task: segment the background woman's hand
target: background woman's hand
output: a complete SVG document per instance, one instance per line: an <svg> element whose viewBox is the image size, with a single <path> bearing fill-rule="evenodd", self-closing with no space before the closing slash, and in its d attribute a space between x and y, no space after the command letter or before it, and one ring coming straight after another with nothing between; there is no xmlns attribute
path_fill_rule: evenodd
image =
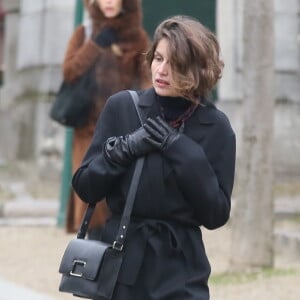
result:
<svg viewBox="0 0 300 300"><path fill-rule="evenodd" d="M110 27L106 27L102 29L102 30L95 38L95 42L100 46L105 48L106 47L110 47L110 46L118 41L117 33L115 29Z"/></svg>

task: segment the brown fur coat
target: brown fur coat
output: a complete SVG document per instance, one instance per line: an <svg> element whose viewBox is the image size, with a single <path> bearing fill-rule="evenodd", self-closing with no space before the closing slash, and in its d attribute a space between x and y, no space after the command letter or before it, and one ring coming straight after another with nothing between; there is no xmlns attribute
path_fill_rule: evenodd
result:
<svg viewBox="0 0 300 300"><path fill-rule="evenodd" d="M91 21L91 37L85 37L85 29L83 25L77 27L70 39L63 64L63 71L64 79L70 82L76 79L85 73L91 66L95 66L95 78L97 89L92 97L94 107L91 111L88 124L83 128L74 129L72 164L73 173L79 167L92 138L96 122L101 111L108 97L115 92L125 89L137 89L149 87L151 83L149 70L145 63L144 57L149 45L149 38L142 26L142 14L140 0L123 0L123 8L122 12L118 17L111 19L106 19L98 7L95 0L93 5L90 0L84 0L85 6L89 14ZM68 207L66 227L68 232L72 232L77 231L84 213L86 206L76 194L72 191ZM117 44L109 48L102 48L95 43L93 39L105 26L112 27L117 31L118 39ZM91 227L102 225L109 213L104 200L101 202L96 209L91 223Z"/></svg>

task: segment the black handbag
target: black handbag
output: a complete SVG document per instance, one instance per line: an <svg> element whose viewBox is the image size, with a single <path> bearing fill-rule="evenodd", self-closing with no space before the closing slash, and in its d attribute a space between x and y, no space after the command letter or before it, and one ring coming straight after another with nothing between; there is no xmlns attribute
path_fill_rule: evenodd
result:
<svg viewBox="0 0 300 300"><path fill-rule="evenodd" d="M94 67L92 67L83 75L78 79L71 83L63 81L61 85L51 108L50 113L50 117L55 121L65 126L72 127L76 128L85 126L87 123L90 111L92 107L92 95L96 88L96 85L94 73Z"/></svg>
<svg viewBox="0 0 300 300"><path fill-rule="evenodd" d="M123 253L123 247L125 240L128 226L130 221L130 217L143 165L144 161L144 156L137 160L132 180L130 186L116 239L112 245L99 241L85 239L87 229L96 204L89 204L79 230L77 234L77 238L69 242L61 261L59 271L62 275L61 281L59 287L59 291L64 292L71 293L75 296L86 298L101 300L108 300L112 298L118 275L122 263ZM141 117L137 107L138 95L134 91L129 91L133 99L139 117L142 124Z"/></svg>

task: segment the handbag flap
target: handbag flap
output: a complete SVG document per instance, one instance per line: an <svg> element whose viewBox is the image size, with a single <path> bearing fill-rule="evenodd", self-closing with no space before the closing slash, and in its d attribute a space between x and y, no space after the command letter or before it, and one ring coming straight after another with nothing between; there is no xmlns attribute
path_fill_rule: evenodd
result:
<svg viewBox="0 0 300 300"><path fill-rule="evenodd" d="M106 250L112 246L100 241L93 240L79 239L75 239L70 241L64 253L59 269L60 273L72 276L78 277L82 277L89 280L94 280L97 275L102 261Z"/></svg>

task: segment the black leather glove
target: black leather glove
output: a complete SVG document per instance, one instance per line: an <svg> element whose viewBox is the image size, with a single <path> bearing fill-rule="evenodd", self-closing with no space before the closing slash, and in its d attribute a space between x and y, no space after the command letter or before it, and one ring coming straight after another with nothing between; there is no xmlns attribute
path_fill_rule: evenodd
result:
<svg viewBox="0 0 300 300"><path fill-rule="evenodd" d="M139 157L147 154L148 153L156 150L156 148L150 143L146 140L150 137L143 127L141 127L132 133L125 136L113 137L109 138L105 144L105 153L108 159L112 161L121 165L127 165L134 160Z"/></svg>
<svg viewBox="0 0 300 300"><path fill-rule="evenodd" d="M161 150L165 150L174 142L178 139L180 135L177 130L173 128L166 122L160 117L159 116L154 119L149 118L145 124L144 125L145 130L150 136L151 137L146 140L155 147Z"/></svg>
<svg viewBox="0 0 300 300"><path fill-rule="evenodd" d="M117 42L117 33L115 29L110 27L106 27L95 37L95 41L99 46L104 47L108 47Z"/></svg>

